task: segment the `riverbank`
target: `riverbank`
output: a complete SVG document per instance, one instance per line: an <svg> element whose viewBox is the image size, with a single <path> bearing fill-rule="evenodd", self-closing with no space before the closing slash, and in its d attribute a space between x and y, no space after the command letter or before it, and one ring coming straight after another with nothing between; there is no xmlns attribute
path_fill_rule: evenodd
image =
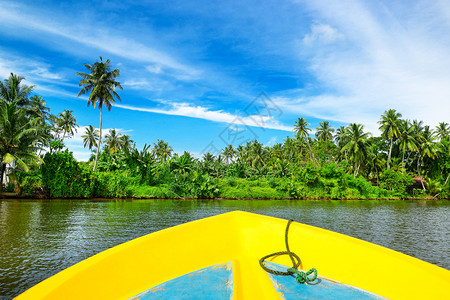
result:
<svg viewBox="0 0 450 300"><path fill-rule="evenodd" d="M249 201L256 200L278 200L282 201L286 200L291 201L359 201L363 200L378 201L440 201L449 201L450 199L440 199L431 197L413 198L415 197L399 198L371 198L359 199L341 198L339 199L326 197L320 198L295 198L291 197L285 198L221 198L223 197L215 198L205 198L187 197L167 198L145 197L137 197L115 198L77 198L39 197L34 197L26 195L18 195L14 193L0 193L0 200L57 200L102 201L120 200L122 201L145 200L187 200L189 201L194 200L205 201L218 200L216 201L235 200Z"/></svg>
<svg viewBox="0 0 450 300"><path fill-rule="evenodd" d="M38 198L80 198L89 199L96 198L119 199L251 199L340 199L344 200L361 199L415 199L450 198L450 184L440 185L430 180L426 181L398 170L385 170L380 176L369 180L360 175L352 174L341 164L328 163L321 166L311 165L297 166L293 172L285 174L248 174L236 172L228 165L220 172L209 172L207 168L199 166L195 169L185 170L173 162L162 164L155 163L151 169L146 169L144 176L127 169L104 171L93 171L91 165L77 162L69 151L45 154L44 162L38 171L17 173L17 184L8 186L10 192L14 190L25 197Z"/></svg>

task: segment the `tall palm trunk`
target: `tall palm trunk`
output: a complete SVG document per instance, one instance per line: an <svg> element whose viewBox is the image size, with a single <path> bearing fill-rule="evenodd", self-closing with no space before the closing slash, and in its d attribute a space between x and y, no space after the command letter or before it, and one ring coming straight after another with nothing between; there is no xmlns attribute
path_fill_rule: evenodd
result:
<svg viewBox="0 0 450 300"><path fill-rule="evenodd" d="M403 175L406 169L405 156L405 149L403 149L402 159L402 163L403 167L402 171Z"/></svg>
<svg viewBox="0 0 450 300"><path fill-rule="evenodd" d="M421 179L421 184L424 191L426 190L426 189L423 183L423 179L421 175L420 174L420 164L421 160L419 155L417 166L417 170L420 181Z"/></svg>
<svg viewBox="0 0 450 300"><path fill-rule="evenodd" d="M450 178L450 174L449 174L446 179L445 184L444 182L444 186L447 185L448 182Z"/></svg>
<svg viewBox="0 0 450 300"><path fill-rule="evenodd" d="M311 147L309 143L309 139L307 138L305 138L306 140L307 145L310 152L310 156L315 164L318 165L318 163L313 152Z"/></svg>
<svg viewBox="0 0 450 300"><path fill-rule="evenodd" d="M353 174L353 178L357 178L355 177L357 176L359 172L360 164L358 163L355 164L355 169Z"/></svg>
<svg viewBox="0 0 450 300"><path fill-rule="evenodd" d="M96 169L99 154L99 150L101 145L102 131L102 113L103 111L101 106L100 109L100 122L99 135L99 139L97 147L96 155L95 160L93 171L97 170Z"/></svg>
<svg viewBox="0 0 450 300"><path fill-rule="evenodd" d="M391 139L390 148L387 161L387 168L390 169L390 163L392 151L393 145L393 136Z"/></svg>

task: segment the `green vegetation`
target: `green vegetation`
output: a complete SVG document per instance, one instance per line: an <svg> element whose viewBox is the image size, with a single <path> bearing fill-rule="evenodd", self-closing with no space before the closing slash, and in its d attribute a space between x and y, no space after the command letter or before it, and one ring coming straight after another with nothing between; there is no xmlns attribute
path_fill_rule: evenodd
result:
<svg viewBox="0 0 450 300"><path fill-rule="evenodd" d="M90 92L88 106L98 104L100 111L100 131L90 125L82 135L84 146L94 152L88 162L77 162L68 150L64 150L64 140L72 137L78 126L72 111L67 110L57 115L52 115L43 98L32 94L33 88L20 84L24 78L12 74L0 84L0 144L1 174L8 174L9 184L5 185L1 175L0 187L28 196L63 198L123 198L127 197L148 198L176 198L183 197L206 198L249 198L272 199L283 198L306 199L359 199L450 198L450 126L442 121L434 130L420 121L403 120L401 114L392 109L386 111L381 117L379 123L382 137L374 137L364 130L364 125L354 123L334 129L327 120L320 123L312 138L310 124L305 118L298 118L293 125L293 137L288 137L282 142L269 147L255 140L236 146L228 145L218 154L206 153L199 159L186 152L180 155L164 140L158 140L151 145L146 145L141 149L137 149L131 137L110 129L102 144L102 107L111 108L116 99L121 100L115 89L121 89L118 69L111 70L110 61L101 61L85 66L91 73L76 73L82 77L80 95Z"/></svg>

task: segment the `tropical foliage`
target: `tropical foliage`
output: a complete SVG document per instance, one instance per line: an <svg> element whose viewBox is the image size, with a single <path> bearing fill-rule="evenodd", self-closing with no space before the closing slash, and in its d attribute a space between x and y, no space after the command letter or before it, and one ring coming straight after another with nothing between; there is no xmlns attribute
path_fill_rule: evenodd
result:
<svg viewBox="0 0 450 300"><path fill-rule="evenodd" d="M79 91L78 96L85 94L90 92L87 105L88 106L92 105L95 109L96 103L100 111L100 123L98 144L94 166L94 171L96 169L101 142L102 134L102 127L103 105L110 111L116 99L121 100L119 95L117 94L116 89L117 88L122 90L122 86L115 79L120 76L120 71L117 69L111 70L110 60L108 58L104 63L102 57L100 57L100 62L96 62L92 65L86 63L84 66L90 73L77 72L76 74L82 77L78 85L84 87Z"/></svg>
<svg viewBox="0 0 450 300"><path fill-rule="evenodd" d="M450 197L450 126L443 121L433 129L419 120L406 120L395 110L389 109L382 114L378 123L382 135L377 137L366 131L363 125L354 123L334 129L329 121L320 121L313 136L309 121L299 117L293 124L293 135L287 137L281 142L268 147L256 139L240 145L227 145L217 153L204 153L200 156L195 156L188 152L176 153L167 141L159 139L139 149L130 136L117 129L109 130L102 144L102 107L111 108L115 101L120 99L116 92L121 86L116 80L120 70L112 70L109 59L104 62L101 57L99 62L85 66L90 73L76 73L82 77L79 95L89 93L88 105L98 106L100 110L100 128L88 125L82 135L84 147L94 152L88 162L77 162L68 150L64 150L64 142L76 132L78 125L73 111L66 110L56 115L51 114L43 98L33 93L33 88L22 84L24 78L13 74L0 83L0 154L2 175L7 174L10 183L14 183L16 191L32 195L73 198L105 197L109 198L128 197L163 198L186 197L209 198L263 198L330 199Z"/></svg>

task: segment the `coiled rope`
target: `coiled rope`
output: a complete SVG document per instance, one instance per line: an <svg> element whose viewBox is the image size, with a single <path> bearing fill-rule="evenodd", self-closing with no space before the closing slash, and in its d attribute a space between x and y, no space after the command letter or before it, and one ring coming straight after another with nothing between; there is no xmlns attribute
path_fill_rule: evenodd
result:
<svg viewBox="0 0 450 300"><path fill-rule="evenodd" d="M298 270L299 264L300 266L301 261L298 255L290 251L288 241L288 234L290 223L294 220L290 219L288 222L285 233L285 243L287 251L283 251L277 252L267 255L263 257L259 260L260 266L267 272L275 275L288 276L286 275L296 274L296 278L297 282L302 283L314 281L317 277L317 269L313 268L306 272ZM279 256L280 255L289 255L292 262L293 266L285 271L280 271L274 270L269 268L264 264L265 260L271 257ZM312 274L312 276L308 276Z"/></svg>

